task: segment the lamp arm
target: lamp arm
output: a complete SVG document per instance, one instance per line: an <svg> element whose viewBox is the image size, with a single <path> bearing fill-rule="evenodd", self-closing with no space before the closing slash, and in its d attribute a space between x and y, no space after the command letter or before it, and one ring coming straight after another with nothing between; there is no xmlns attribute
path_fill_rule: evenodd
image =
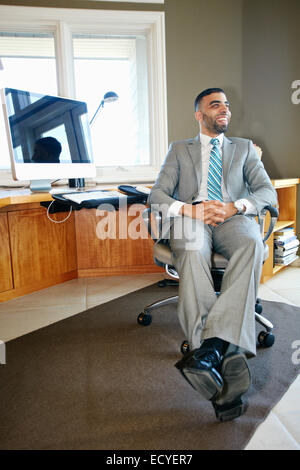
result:
<svg viewBox="0 0 300 470"><path fill-rule="evenodd" d="M90 124L91 126L94 121L97 115L100 110L100 108L104 106L104 100L102 100L93 116L89 124Z"/></svg>

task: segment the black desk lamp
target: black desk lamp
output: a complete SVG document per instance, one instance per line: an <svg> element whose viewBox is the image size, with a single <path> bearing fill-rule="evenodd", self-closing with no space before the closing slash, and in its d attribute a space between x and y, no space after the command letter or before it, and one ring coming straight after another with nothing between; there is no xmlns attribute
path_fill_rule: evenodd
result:
<svg viewBox="0 0 300 470"><path fill-rule="evenodd" d="M114 92L111 91L106 93L105 94L97 109L92 118L90 122L90 126L95 122L97 115L98 117L99 112L104 106L105 103L109 103L118 100L118 95ZM81 188L85 186L85 183L84 178L77 178L73 179L69 179L69 187L76 188Z"/></svg>

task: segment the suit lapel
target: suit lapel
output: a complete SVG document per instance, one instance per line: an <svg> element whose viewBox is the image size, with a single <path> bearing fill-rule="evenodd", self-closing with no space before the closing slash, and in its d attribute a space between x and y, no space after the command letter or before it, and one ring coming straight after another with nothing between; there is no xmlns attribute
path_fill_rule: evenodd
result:
<svg viewBox="0 0 300 470"><path fill-rule="evenodd" d="M199 192L202 179L202 170L201 147L200 138L199 133L195 138L188 143L188 148L194 167L198 185L198 190ZM223 144L223 155L222 159L223 163L223 178L224 184L229 195L230 195L230 191L228 191L228 177L230 169L231 164L235 153L236 148L236 144L224 135Z"/></svg>
<svg viewBox="0 0 300 470"><path fill-rule="evenodd" d="M224 184L229 195L230 195L230 192L228 186L228 177L230 169L231 164L233 159L236 148L236 144L233 143L230 139L225 136L224 135L223 146L223 154L222 158L223 164L223 178Z"/></svg>
<svg viewBox="0 0 300 470"><path fill-rule="evenodd" d="M199 133L193 140L188 143L188 149L193 163L198 185L198 191L200 190L200 186L202 178L202 169L201 150L201 146Z"/></svg>

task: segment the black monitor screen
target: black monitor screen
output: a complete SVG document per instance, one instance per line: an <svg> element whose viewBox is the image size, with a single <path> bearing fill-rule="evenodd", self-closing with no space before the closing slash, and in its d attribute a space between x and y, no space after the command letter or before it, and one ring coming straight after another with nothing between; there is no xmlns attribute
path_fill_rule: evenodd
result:
<svg viewBox="0 0 300 470"><path fill-rule="evenodd" d="M93 163L90 140L88 114L86 103L71 99L51 96L9 88L5 88L5 98L13 150L14 163L76 163Z"/></svg>

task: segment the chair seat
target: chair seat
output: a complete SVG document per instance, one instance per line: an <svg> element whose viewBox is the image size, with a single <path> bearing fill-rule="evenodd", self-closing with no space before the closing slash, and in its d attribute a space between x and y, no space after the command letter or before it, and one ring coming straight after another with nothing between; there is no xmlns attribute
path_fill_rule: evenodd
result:
<svg viewBox="0 0 300 470"><path fill-rule="evenodd" d="M173 265L172 257L172 253L170 248L167 244L163 243L158 243L154 245L153 254L156 262L160 265ZM212 268L219 269L225 269L228 263L228 261L225 257L213 251L212 256ZM269 249L266 243L264 246L264 260L268 259Z"/></svg>
<svg viewBox="0 0 300 470"><path fill-rule="evenodd" d="M172 254L171 250L169 246L163 243L159 243L154 246L153 252L155 260L160 264L167 265L172 265L173 263L172 258ZM212 256L212 267L215 268L221 269L225 269L228 263L228 262L225 257L213 251Z"/></svg>

